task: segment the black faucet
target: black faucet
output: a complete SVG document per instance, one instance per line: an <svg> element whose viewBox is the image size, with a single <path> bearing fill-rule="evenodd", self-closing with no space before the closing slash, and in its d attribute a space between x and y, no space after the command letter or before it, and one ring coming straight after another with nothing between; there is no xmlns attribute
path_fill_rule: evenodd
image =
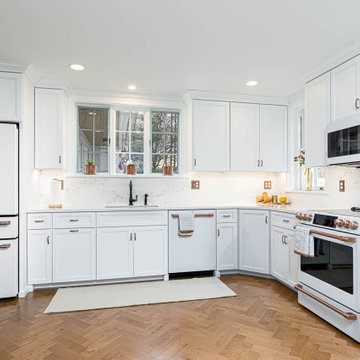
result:
<svg viewBox="0 0 360 360"><path fill-rule="evenodd" d="M138 200L138 196L137 194L134 200L133 195L133 187L132 180L130 180L129 187L130 192L129 195L129 206L133 206L133 203L137 201Z"/></svg>
<svg viewBox="0 0 360 360"><path fill-rule="evenodd" d="M144 196L144 206L147 206L148 204L148 196L150 195L146 194Z"/></svg>

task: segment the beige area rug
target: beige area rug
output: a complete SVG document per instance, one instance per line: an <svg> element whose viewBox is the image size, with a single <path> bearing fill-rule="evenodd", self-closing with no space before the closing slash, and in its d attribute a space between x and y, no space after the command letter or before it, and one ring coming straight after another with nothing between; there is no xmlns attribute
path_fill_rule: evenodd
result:
<svg viewBox="0 0 360 360"><path fill-rule="evenodd" d="M45 314L108 308L119 307L125 307L139 305L187 301L205 299L236 296L238 295L234 292L219 279L215 277L210 277L206 278L197 278L181 280L161 281L105 285L74 287L64 288L58 289L56 293L45 311Z"/></svg>

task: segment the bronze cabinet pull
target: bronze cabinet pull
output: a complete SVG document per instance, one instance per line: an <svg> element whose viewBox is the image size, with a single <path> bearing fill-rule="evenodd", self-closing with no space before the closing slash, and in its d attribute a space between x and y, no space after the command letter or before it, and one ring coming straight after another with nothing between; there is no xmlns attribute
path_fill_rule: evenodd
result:
<svg viewBox="0 0 360 360"><path fill-rule="evenodd" d="M5 244L1 244L0 246L0 249L6 249L10 248L11 244L9 243Z"/></svg>
<svg viewBox="0 0 360 360"><path fill-rule="evenodd" d="M47 243L49 246L50 242L50 235L48 235L47 238Z"/></svg>
<svg viewBox="0 0 360 360"><path fill-rule="evenodd" d="M290 220L286 219L281 220L286 223L289 223Z"/></svg>
<svg viewBox="0 0 360 360"><path fill-rule="evenodd" d="M206 214L196 214L193 216L198 217L212 217L215 215L212 213L208 213ZM179 215L177 214L172 214L172 217L175 218L179 217Z"/></svg>
<svg viewBox="0 0 360 360"><path fill-rule="evenodd" d="M217 234L219 238L220 236L220 229L217 229Z"/></svg>
<svg viewBox="0 0 360 360"><path fill-rule="evenodd" d="M225 218L229 218L232 216L229 214L224 214L223 217Z"/></svg>
<svg viewBox="0 0 360 360"><path fill-rule="evenodd" d="M134 234L134 241L136 241L136 231Z"/></svg>
<svg viewBox="0 0 360 360"><path fill-rule="evenodd" d="M268 216L265 216L265 223L268 224Z"/></svg>
<svg viewBox="0 0 360 360"><path fill-rule="evenodd" d="M130 241L132 241L132 233L130 233Z"/></svg>
<svg viewBox="0 0 360 360"><path fill-rule="evenodd" d="M284 236L286 235L282 235L282 240L281 240L284 245Z"/></svg>
<svg viewBox="0 0 360 360"><path fill-rule="evenodd" d="M197 161L195 157L194 159L194 166L198 165L197 164Z"/></svg>
<svg viewBox="0 0 360 360"><path fill-rule="evenodd" d="M355 320L357 319L357 315L349 312L344 312L341 310L328 303L314 295L307 291L302 288L302 285L298 284L297 283L294 287L294 288L308 296L313 299L317 301L330 309L336 312L348 320Z"/></svg>
<svg viewBox="0 0 360 360"><path fill-rule="evenodd" d="M358 98L356 98L355 101L355 108L358 109L360 108L359 105L359 103L360 99Z"/></svg>
<svg viewBox="0 0 360 360"><path fill-rule="evenodd" d="M261 167L263 167L263 160L261 160Z"/></svg>
<svg viewBox="0 0 360 360"><path fill-rule="evenodd" d="M79 232L79 230L77 229L75 230L70 230L70 232L75 233L75 232Z"/></svg>
<svg viewBox="0 0 360 360"><path fill-rule="evenodd" d="M258 163L257 166L260 167L260 160L257 160Z"/></svg>
<svg viewBox="0 0 360 360"><path fill-rule="evenodd" d="M0 221L0 226L7 226L11 224L11 221Z"/></svg>
<svg viewBox="0 0 360 360"><path fill-rule="evenodd" d="M35 223L43 223L45 221L43 220L35 220Z"/></svg>
<svg viewBox="0 0 360 360"><path fill-rule="evenodd" d="M70 222L78 222L80 220L78 219L70 219Z"/></svg>

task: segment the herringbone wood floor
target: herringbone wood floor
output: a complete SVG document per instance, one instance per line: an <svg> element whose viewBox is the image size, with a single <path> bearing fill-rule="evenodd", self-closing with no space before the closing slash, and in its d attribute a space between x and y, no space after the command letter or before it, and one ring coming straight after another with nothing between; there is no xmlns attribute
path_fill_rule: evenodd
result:
<svg viewBox="0 0 360 360"><path fill-rule="evenodd" d="M48 315L43 314L55 291L51 290L37 291L23 299L0 302L0 359L52 360L56 359L69 360L96 359L152 360L156 359L173 360L187 359L202 360L218 360L238 359L251 360L292 359L323 360L360 359L360 346L349 338L297 304L296 294L275 281L237 275L220 278L237 293L238 297L205 300L179 303L164 304Z"/></svg>

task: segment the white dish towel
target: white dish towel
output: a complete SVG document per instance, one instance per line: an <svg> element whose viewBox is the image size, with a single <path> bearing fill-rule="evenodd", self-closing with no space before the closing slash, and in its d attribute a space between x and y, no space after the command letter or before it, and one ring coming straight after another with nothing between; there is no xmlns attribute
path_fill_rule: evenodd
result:
<svg viewBox="0 0 360 360"><path fill-rule="evenodd" d="M180 237L187 237L192 236L192 235L194 231L194 216L195 218L194 212L188 211L179 214L179 230L178 232Z"/></svg>
<svg viewBox="0 0 360 360"><path fill-rule="evenodd" d="M314 257L314 239L312 235L310 233L310 229L301 225L297 225L295 232L295 247L294 252L297 254L302 255L306 257Z"/></svg>

